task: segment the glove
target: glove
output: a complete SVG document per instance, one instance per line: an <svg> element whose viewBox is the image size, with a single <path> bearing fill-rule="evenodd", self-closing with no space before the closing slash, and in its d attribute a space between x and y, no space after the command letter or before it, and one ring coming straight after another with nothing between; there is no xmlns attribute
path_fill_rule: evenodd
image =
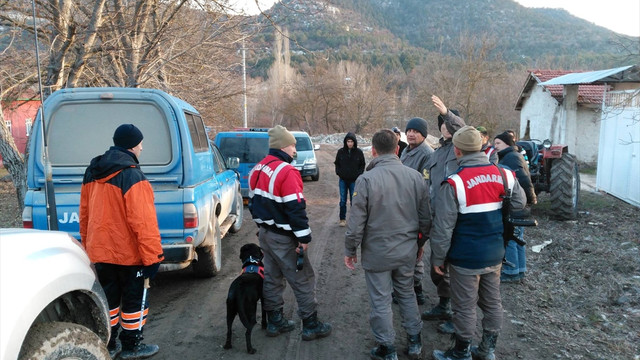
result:
<svg viewBox="0 0 640 360"><path fill-rule="evenodd" d="M159 269L160 263L160 262L145 266L144 265L142 271L144 279L145 278L147 278L151 279L155 278L156 275Z"/></svg>

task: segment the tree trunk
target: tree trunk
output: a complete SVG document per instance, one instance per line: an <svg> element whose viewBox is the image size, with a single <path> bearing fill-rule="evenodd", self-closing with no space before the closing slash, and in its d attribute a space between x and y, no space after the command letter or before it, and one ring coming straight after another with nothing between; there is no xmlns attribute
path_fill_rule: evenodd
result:
<svg viewBox="0 0 640 360"><path fill-rule="evenodd" d="M2 106L0 103L0 154L3 160L4 166L10 174L14 185L16 189L17 198L20 209L24 208L24 198L27 190L26 173L26 165L23 157L18 150L16 146L12 135L6 125L4 120L4 116L2 110Z"/></svg>

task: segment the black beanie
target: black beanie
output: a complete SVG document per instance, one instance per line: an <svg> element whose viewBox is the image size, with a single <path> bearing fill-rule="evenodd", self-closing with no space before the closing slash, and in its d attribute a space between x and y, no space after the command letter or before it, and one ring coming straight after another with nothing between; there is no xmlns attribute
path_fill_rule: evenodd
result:
<svg viewBox="0 0 640 360"><path fill-rule="evenodd" d="M444 123L444 116L440 114L438 116L438 130L439 132L441 128L443 123ZM459 111L455 109L450 109L451 112L457 116L460 117ZM453 135L455 131L453 132L452 133L450 129L448 129L451 134L452 135Z"/></svg>
<svg viewBox="0 0 640 360"><path fill-rule="evenodd" d="M514 140L511 134L505 131L505 132L502 133L495 136L495 139L499 139L507 145L510 146L514 146L515 144Z"/></svg>
<svg viewBox="0 0 640 360"><path fill-rule="evenodd" d="M115 146L121 147L125 149L129 149L133 148L139 144L143 139L143 135L137 127L132 124L121 124L115 131L113 137L113 141Z"/></svg>
<svg viewBox="0 0 640 360"><path fill-rule="evenodd" d="M427 121L421 118L417 117L413 118L407 123L405 132L406 132L410 129L413 129L419 132L426 138L428 133L427 128Z"/></svg>

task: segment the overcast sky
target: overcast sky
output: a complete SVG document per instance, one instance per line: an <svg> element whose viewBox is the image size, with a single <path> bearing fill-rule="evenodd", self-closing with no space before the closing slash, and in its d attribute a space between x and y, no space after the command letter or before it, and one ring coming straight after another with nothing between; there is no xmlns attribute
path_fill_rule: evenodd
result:
<svg viewBox="0 0 640 360"><path fill-rule="evenodd" d="M635 36L640 36L640 0L535 0L514 0L527 7L537 7L564 8L571 14L589 21L595 24L623 34ZM255 4L255 0L237 0L237 4L244 4L246 10L250 13L257 14L257 9ZM263 10L269 8L277 0L258 0Z"/></svg>

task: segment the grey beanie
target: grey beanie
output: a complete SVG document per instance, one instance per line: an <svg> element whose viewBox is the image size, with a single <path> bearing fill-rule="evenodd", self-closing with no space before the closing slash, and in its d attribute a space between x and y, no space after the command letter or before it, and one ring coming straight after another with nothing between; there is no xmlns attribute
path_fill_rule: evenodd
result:
<svg viewBox="0 0 640 360"><path fill-rule="evenodd" d="M143 134L137 127L132 124L121 124L115 131L113 137L113 142L115 146L121 147L125 149L131 149L137 146L143 139Z"/></svg>
<svg viewBox="0 0 640 360"><path fill-rule="evenodd" d="M427 128L427 121L421 118L417 117L416 118L412 118L407 124L405 132L406 132L410 129L413 129L419 132L426 138L428 133Z"/></svg>
<svg viewBox="0 0 640 360"><path fill-rule="evenodd" d="M480 151L482 147L482 141L481 136L479 131L473 127L468 125L459 129L453 136L453 142L454 146L461 150L471 152Z"/></svg>

